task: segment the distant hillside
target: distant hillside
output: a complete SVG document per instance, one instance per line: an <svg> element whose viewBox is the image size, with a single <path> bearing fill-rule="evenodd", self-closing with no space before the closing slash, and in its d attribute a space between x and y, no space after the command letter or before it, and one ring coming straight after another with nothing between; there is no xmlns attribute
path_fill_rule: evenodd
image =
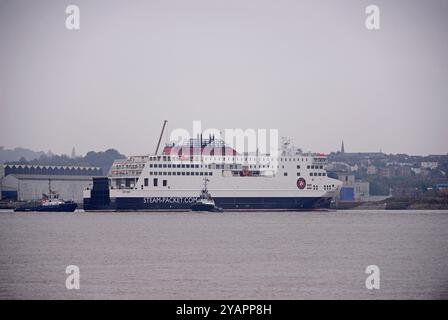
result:
<svg viewBox="0 0 448 320"><path fill-rule="evenodd" d="M88 152L84 158L83 158L89 165L94 166L100 167L103 169L103 173L105 176L108 172L114 160L127 158L124 154L120 154L117 150L113 149L109 149L104 152L96 152L92 151Z"/></svg>
<svg viewBox="0 0 448 320"><path fill-rule="evenodd" d="M50 155L43 153L36 159L27 160L25 157L12 161L7 161L4 163L13 164L21 164L44 165L78 166L90 166L101 167L105 176L108 173L109 169L115 159L123 159L127 157L114 149L107 149L109 150L99 152L91 151L87 153L85 157L78 157L72 158L66 155L56 155L52 154Z"/></svg>
<svg viewBox="0 0 448 320"><path fill-rule="evenodd" d="M42 151L37 152L29 149L24 148L6 149L2 146L0 146L0 163L3 163L11 161L17 161L23 158L28 161L35 159L37 159L42 156L46 153Z"/></svg>

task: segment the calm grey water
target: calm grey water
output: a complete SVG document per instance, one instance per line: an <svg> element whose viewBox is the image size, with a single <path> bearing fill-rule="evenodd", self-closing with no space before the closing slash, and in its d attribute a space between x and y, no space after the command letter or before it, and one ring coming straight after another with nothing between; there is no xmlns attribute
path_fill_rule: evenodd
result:
<svg viewBox="0 0 448 320"><path fill-rule="evenodd" d="M0 299L10 299L199 299L381 299L448 298L448 211L339 211L335 212L277 212L209 214L205 213L0 213ZM65 267L73 264L80 268L80 290L67 290L65 286ZM372 264L380 267L380 290L366 290L365 267Z"/></svg>

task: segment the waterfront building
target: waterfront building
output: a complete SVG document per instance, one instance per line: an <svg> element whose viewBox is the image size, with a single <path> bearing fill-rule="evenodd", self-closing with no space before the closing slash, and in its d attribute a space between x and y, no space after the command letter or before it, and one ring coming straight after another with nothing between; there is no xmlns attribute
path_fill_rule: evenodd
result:
<svg viewBox="0 0 448 320"><path fill-rule="evenodd" d="M72 200L81 203L83 190L92 184L92 177L98 176L102 176L102 169L97 167L73 166L61 166L18 164L5 164L0 166L0 182L1 196L2 200L15 200L24 201L41 199L43 193L48 194L49 186L51 183L51 189L59 194L60 197L65 200Z"/></svg>

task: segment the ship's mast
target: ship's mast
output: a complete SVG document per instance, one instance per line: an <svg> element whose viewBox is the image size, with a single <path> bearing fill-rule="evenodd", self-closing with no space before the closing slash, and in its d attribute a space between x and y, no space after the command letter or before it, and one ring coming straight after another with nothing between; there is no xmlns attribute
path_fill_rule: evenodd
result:
<svg viewBox="0 0 448 320"><path fill-rule="evenodd" d="M206 191L208 191L207 188L207 182L209 181L205 176L204 179L204 189L203 187L204 191L208 192Z"/></svg>
<svg viewBox="0 0 448 320"><path fill-rule="evenodd" d="M164 122L160 136L158 142L155 153L157 155L160 145L161 141L166 125L168 121L166 120L164 120Z"/></svg>

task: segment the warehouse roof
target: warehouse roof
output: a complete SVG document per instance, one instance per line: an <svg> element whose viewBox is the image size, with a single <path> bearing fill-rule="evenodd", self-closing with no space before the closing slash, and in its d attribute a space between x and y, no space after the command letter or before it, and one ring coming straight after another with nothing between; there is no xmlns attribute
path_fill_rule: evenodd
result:
<svg viewBox="0 0 448 320"><path fill-rule="evenodd" d="M16 174L12 174L8 176L14 177L20 180L56 180L54 181L63 180L81 181L80 180L86 181L90 181L92 180L92 176L80 175L44 175Z"/></svg>
<svg viewBox="0 0 448 320"><path fill-rule="evenodd" d="M4 170L4 175L6 176L10 174L17 174L40 175L51 175L90 176L98 176L102 175L102 170L100 167L80 166L65 166L43 165L17 164L5 164L1 165Z"/></svg>

